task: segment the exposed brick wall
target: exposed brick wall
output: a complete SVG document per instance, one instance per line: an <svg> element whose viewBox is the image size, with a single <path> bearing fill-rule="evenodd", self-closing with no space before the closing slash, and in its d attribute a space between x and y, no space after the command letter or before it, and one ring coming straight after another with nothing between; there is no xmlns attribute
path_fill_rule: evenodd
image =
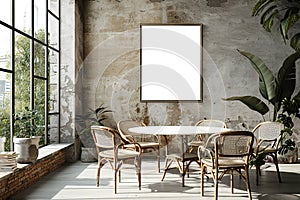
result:
<svg viewBox="0 0 300 200"><path fill-rule="evenodd" d="M0 179L0 200L4 200L24 189L28 188L31 185L36 182L42 177L64 165L67 159L67 152L68 148L64 148L41 159L36 161L34 164L30 164L24 167L16 169L14 172Z"/></svg>

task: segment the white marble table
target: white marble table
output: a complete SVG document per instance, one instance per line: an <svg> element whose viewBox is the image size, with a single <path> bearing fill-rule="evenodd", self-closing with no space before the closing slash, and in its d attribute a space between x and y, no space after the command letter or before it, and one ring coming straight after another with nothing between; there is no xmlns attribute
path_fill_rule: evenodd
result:
<svg viewBox="0 0 300 200"><path fill-rule="evenodd" d="M210 134L217 133L225 131L229 131L231 129L217 127L199 126L140 126L142 127L137 127L129 128L129 131L136 134L144 134L163 135L183 135L181 136L188 135L206 134Z"/></svg>

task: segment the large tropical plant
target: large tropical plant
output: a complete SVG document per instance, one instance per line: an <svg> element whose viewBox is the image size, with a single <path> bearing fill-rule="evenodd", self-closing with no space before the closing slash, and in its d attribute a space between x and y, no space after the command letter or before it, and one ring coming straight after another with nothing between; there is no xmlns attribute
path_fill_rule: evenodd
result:
<svg viewBox="0 0 300 200"><path fill-rule="evenodd" d="M264 115L270 111L269 107L273 107L273 121L277 120L284 124L284 128L281 132L281 144L279 152L282 154L286 153L289 150L294 150L295 146L295 143L291 137L294 124L291 116L300 118L300 90L292 99L292 96L295 90L296 82L296 62L300 57L300 52L296 52L291 55L285 59L282 65L277 74L276 78L271 71L262 60L258 57L248 52L241 51L237 51L244 56L250 61L251 65L255 70L258 74L259 80L259 89L261 96L268 102L268 106L263 100L255 96L236 96L224 99L224 100L229 101L240 101L246 105L251 109L261 114L264 119ZM281 107L281 114L277 115Z"/></svg>
<svg viewBox="0 0 300 200"><path fill-rule="evenodd" d="M274 76L272 72L263 61L263 60L256 56L248 52L238 50L238 52L244 56L250 61L251 65L255 70L258 74L259 80L259 89L261 96L268 102L268 106L263 100L255 96L236 96L224 99L228 101L240 101L246 105L251 109L260 113L264 117L265 114L269 112L271 107L273 107L273 121L275 121L277 117L277 114L281 106L281 103L284 98L290 99L294 92L296 84L296 66L295 62L300 58L300 52L296 52L291 55L285 59L282 65L277 74L277 77Z"/></svg>
<svg viewBox="0 0 300 200"><path fill-rule="evenodd" d="M296 51L300 51L300 32L296 32L290 31L296 24L300 17L300 0L257 0L252 10L252 16L260 16L260 22L266 31L271 32L274 26L274 21L280 24L279 25L280 32L285 43L286 43L289 38L291 38L290 42L290 46L296 50Z"/></svg>

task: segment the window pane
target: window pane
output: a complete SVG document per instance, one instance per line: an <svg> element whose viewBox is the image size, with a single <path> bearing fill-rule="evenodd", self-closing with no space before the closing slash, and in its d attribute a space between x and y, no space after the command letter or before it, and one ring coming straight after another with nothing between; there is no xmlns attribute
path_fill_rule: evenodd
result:
<svg viewBox="0 0 300 200"><path fill-rule="evenodd" d="M31 0L15 0L15 26L16 28L29 34L31 33Z"/></svg>
<svg viewBox="0 0 300 200"><path fill-rule="evenodd" d="M35 0L34 9L34 20L35 38L43 42L45 42L45 38L46 22L46 1L44 0Z"/></svg>
<svg viewBox="0 0 300 200"><path fill-rule="evenodd" d="M48 125L50 139L50 143L58 143L59 141L59 136L58 119L58 115L52 115L50 116L49 117L49 127Z"/></svg>
<svg viewBox="0 0 300 200"><path fill-rule="evenodd" d="M50 113L57 112L58 112L58 69L58 53L53 51L51 51L50 56L50 69L49 74L50 78L49 85L50 106Z"/></svg>
<svg viewBox="0 0 300 200"><path fill-rule="evenodd" d="M8 151L10 150L10 115L11 99L10 101L11 95L11 89L10 85L11 81L11 74L2 72L0 70L0 137L6 137L5 150Z"/></svg>
<svg viewBox="0 0 300 200"><path fill-rule="evenodd" d="M30 107L30 40L27 38L21 35L17 34L15 40L16 44L15 45L15 100L16 104L15 107L17 113L26 107Z"/></svg>
<svg viewBox="0 0 300 200"><path fill-rule="evenodd" d="M46 56L45 48L44 46L36 42L34 44L34 74L37 76L45 77L46 76L45 71L45 54Z"/></svg>
<svg viewBox="0 0 300 200"><path fill-rule="evenodd" d="M58 34L59 24L57 19L50 15L49 16L49 42L50 46L54 47L54 48L58 49L59 45L58 44Z"/></svg>
<svg viewBox="0 0 300 200"><path fill-rule="evenodd" d="M46 110L45 101L45 80L39 79L35 79L34 84L34 107L38 114L36 118L35 123L37 127L38 132L37 133L38 136L42 136L40 140L40 144L45 144L45 137L44 139L45 133L45 108Z"/></svg>
<svg viewBox="0 0 300 200"><path fill-rule="evenodd" d="M1 35L0 40L0 47L1 45L0 52L0 68L7 69L11 69L10 61L11 55L11 30L5 27L0 25L0 31Z"/></svg>
<svg viewBox="0 0 300 200"><path fill-rule="evenodd" d="M58 8L59 0L51 0L47 1L49 2L48 8L51 12L57 16L58 16Z"/></svg>
<svg viewBox="0 0 300 200"><path fill-rule="evenodd" d="M11 25L11 0L4 0L6 1L1 1L0 12L0 20L10 25Z"/></svg>

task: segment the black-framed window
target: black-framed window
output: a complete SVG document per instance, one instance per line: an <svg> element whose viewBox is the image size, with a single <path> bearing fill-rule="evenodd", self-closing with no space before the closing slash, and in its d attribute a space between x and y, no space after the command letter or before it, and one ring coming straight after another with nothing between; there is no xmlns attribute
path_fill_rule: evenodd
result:
<svg viewBox="0 0 300 200"><path fill-rule="evenodd" d="M0 137L6 137L5 150L13 150L13 137L18 136L19 128L16 124L17 120L15 113L23 112L26 109L37 112L38 116L32 121L38 128L37 134L42 137L40 145L46 145L50 143L59 143L60 139L60 94L59 90L60 86L60 7L60 0L7 0L1 2L0 11L0 79Z"/></svg>

